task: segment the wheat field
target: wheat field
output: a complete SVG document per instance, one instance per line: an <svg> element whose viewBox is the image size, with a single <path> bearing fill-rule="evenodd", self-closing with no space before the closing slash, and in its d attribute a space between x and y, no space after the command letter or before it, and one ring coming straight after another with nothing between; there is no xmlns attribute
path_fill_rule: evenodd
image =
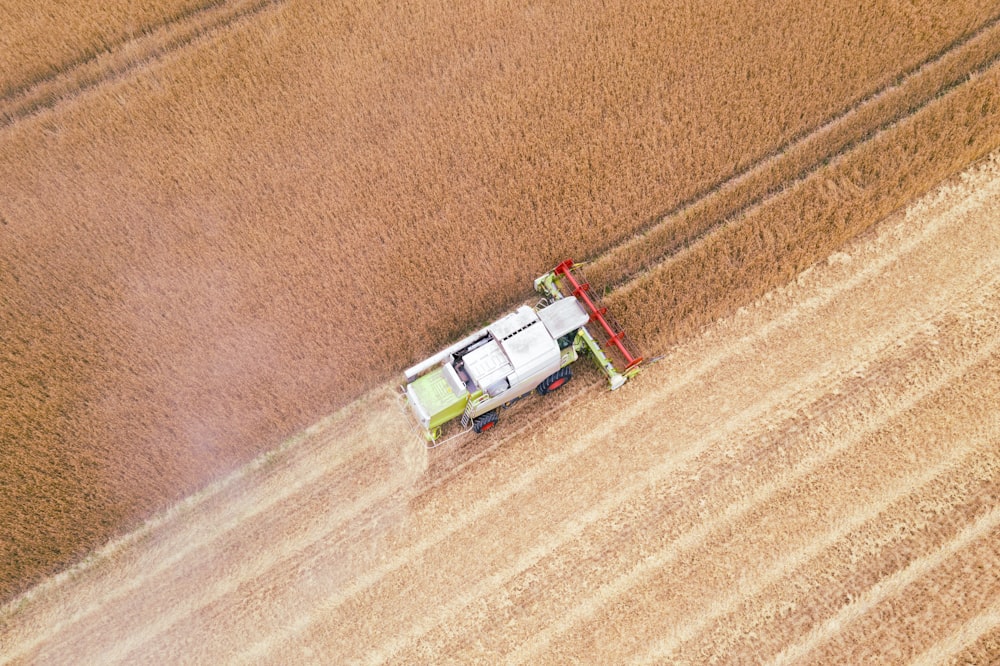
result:
<svg viewBox="0 0 1000 666"><path fill-rule="evenodd" d="M406 418L392 385L379 386L236 472L197 493L0 610L0 660L21 663L165 663L302 664L325 663L767 663L995 664L1000 648L1000 391L1000 152L888 217L784 285L682 341L619 391L608 392L596 367L577 364L571 384L503 412L499 427L428 451Z"/></svg>
<svg viewBox="0 0 1000 666"><path fill-rule="evenodd" d="M845 2L664 3L622 8L582 1L547 7L515 2L383 6L287 2L172 3L140 11L127 3L105 5L100 13L71 4L50 13L13 8L2 32L0 155L0 416L0 523L0 597L12 596L284 439L527 295L531 279L567 257L591 260L594 283L617 287L607 298L637 342L655 354L796 274L906 201L1000 145L997 96L998 14L990 2L889 2L872 9Z"/></svg>

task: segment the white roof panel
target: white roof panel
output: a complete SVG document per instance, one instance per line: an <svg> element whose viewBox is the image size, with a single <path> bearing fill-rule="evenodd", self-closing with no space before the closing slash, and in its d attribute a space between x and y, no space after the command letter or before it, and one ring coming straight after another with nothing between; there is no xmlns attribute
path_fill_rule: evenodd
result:
<svg viewBox="0 0 1000 666"><path fill-rule="evenodd" d="M494 339L464 355L465 368L469 375L479 387L485 389L490 387L498 381L507 377L514 370L503 350Z"/></svg>
<svg viewBox="0 0 1000 666"><path fill-rule="evenodd" d="M574 295L559 300L538 311L537 315L553 337L557 339L587 324L590 318L588 314Z"/></svg>
<svg viewBox="0 0 1000 666"><path fill-rule="evenodd" d="M558 345L543 325L536 323L510 336L500 343L519 377L526 377L541 369L554 363L558 364L560 355Z"/></svg>
<svg viewBox="0 0 1000 666"><path fill-rule="evenodd" d="M496 340L503 340L517 331L538 321L536 313L529 306L521 306L518 310L505 316L487 328Z"/></svg>

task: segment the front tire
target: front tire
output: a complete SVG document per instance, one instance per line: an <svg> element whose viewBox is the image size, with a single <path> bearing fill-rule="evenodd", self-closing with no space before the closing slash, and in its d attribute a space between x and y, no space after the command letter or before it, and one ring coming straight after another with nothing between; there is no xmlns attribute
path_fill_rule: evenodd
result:
<svg viewBox="0 0 1000 666"><path fill-rule="evenodd" d="M475 433L480 434L493 428L498 421L498 414L497 410L491 410L473 419L473 429Z"/></svg>
<svg viewBox="0 0 1000 666"><path fill-rule="evenodd" d="M572 371L568 366L557 371L541 382L536 389L539 395L546 395L560 388L572 379Z"/></svg>

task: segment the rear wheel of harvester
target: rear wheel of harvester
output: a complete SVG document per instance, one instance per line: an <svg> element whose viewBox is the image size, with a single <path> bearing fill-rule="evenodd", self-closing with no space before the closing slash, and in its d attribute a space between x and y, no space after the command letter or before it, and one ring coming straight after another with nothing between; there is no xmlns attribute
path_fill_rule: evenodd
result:
<svg viewBox="0 0 1000 666"><path fill-rule="evenodd" d="M483 433L493 428L498 421L498 414L497 410L491 410L473 419L473 430L477 433Z"/></svg>
<svg viewBox="0 0 1000 666"><path fill-rule="evenodd" d="M541 395L545 395L558 389L572 379L572 371L568 366L557 371L548 377L539 384L536 391Z"/></svg>

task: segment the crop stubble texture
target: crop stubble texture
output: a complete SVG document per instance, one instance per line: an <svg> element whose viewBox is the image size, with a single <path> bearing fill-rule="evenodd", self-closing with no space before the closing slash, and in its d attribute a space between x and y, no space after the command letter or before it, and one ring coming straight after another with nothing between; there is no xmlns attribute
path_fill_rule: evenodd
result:
<svg viewBox="0 0 1000 666"><path fill-rule="evenodd" d="M7 596L84 553L102 540L252 456L516 300L533 277L566 256L590 257L650 227L665 211L699 198L957 44L993 19L990 3L895 3L873 11L845 3L818 8L809 3L706 3L609 9L579 2L557 13L511 3L480 3L461 11L445 3L393 9L287 1L176 50L121 78L113 78L0 130L0 281L4 387L1 397L3 451L2 522L12 528L3 535L0 596ZM902 202L997 145L996 73L991 69L926 104L965 67L951 64L887 105L891 109L921 108L660 266L663 244L641 250L633 265L654 269L610 297L631 332L649 347L674 340L794 274ZM9 81L29 82L122 37L124 30L107 32L46 53ZM988 33L958 59L972 68L988 61L995 48ZM785 166L760 189L771 190L825 153L817 148L808 159ZM865 137L867 120L827 146L827 153ZM707 213L698 224L711 226L741 204ZM886 110L871 115L875 127L900 117ZM140 19L154 26L165 14Z"/></svg>
<svg viewBox="0 0 1000 666"><path fill-rule="evenodd" d="M287 663L331 656L368 662L483 661L534 663L655 658L679 663L803 656L809 661L886 660L920 649L926 658L990 654L990 611L996 604L996 546L1000 416L992 407L1000 387L1000 277L997 251L1000 156L892 219L800 279L679 345L622 392L591 391L551 396L549 419L527 418L529 430L503 429L462 447L467 454L497 447L448 480L421 470L419 438L405 438L406 422L386 387L306 432L302 440L171 514L144 537L129 538L74 575L44 586L0 624L0 641L14 658L42 662L82 661ZM924 631L907 648L906 631L922 618Z"/></svg>

